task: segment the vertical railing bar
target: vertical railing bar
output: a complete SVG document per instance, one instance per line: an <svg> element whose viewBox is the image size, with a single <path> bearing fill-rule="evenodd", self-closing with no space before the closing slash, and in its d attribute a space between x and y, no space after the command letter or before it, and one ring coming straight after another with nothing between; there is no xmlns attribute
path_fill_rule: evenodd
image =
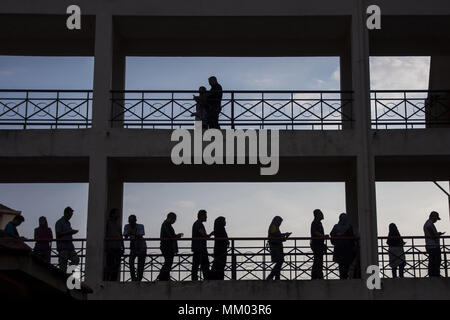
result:
<svg viewBox="0 0 450 320"><path fill-rule="evenodd" d="M174 105L174 92L172 92L171 95L171 129L173 129L174 119L174 109L173 111Z"/></svg>
<svg viewBox="0 0 450 320"><path fill-rule="evenodd" d="M29 91L26 91L26 97L25 110L24 125L24 129L27 129L28 113L29 94Z"/></svg>
<svg viewBox="0 0 450 320"><path fill-rule="evenodd" d="M58 129L58 123L59 107L59 101L60 97L59 95L59 91L57 91L56 94L57 94L56 99L56 108L55 125L55 129Z"/></svg>
<svg viewBox="0 0 450 320"><path fill-rule="evenodd" d="M141 129L143 129L144 125L144 102L145 94L143 91L141 94Z"/></svg>
<svg viewBox="0 0 450 320"><path fill-rule="evenodd" d="M232 92L231 93L231 129L235 129L235 95L234 91Z"/></svg>
<svg viewBox="0 0 450 320"><path fill-rule="evenodd" d="M320 103L321 117L320 115L321 123L321 131L325 130L324 129L324 125L323 110L323 95L321 91L320 96Z"/></svg>
<svg viewBox="0 0 450 320"><path fill-rule="evenodd" d="M403 101L404 105L405 115L405 123L406 131L408 128L408 121L407 108L407 104L406 91L403 92L404 97Z"/></svg>

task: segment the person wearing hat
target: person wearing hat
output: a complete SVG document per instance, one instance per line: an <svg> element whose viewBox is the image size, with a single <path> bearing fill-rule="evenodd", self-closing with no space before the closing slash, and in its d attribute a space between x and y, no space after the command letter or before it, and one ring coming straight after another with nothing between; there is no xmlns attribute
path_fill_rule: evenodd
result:
<svg viewBox="0 0 450 320"><path fill-rule="evenodd" d="M438 213L432 210L429 217L424 226L424 231L426 246L426 250L428 254L428 269L429 277L440 277L441 254L439 238L445 233L441 232L438 232L434 224L439 220L441 220Z"/></svg>
<svg viewBox="0 0 450 320"><path fill-rule="evenodd" d="M61 270L65 272L67 271L67 265L70 260L70 265L79 265L79 258L75 251L75 249L72 240L72 235L78 233L78 230L73 230L70 223L70 219L72 218L74 210L70 207L66 207L64 210L64 215L56 222L55 227L57 243L58 259L58 263Z"/></svg>

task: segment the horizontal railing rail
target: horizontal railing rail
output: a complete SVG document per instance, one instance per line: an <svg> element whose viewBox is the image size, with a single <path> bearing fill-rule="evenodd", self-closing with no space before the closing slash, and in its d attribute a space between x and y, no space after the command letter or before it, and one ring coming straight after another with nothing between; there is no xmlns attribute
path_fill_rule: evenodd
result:
<svg viewBox="0 0 450 320"><path fill-rule="evenodd" d="M431 128L450 127L450 90L375 90L371 92L371 99L372 129L418 129Z"/></svg>
<svg viewBox="0 0 450 320"><path fill-rule="evenodd" d="M346 125L352 126L352 107L353 93L348 91L286 91L224 90L219 121L222 128L291 129L325 130L329 129L337 130ZM196 111L196 103L193 98L199 92L187 90L170 91L164 90L127 90L125 91L112 91L112 115L111 120L113 127L119 123L126 128L163 128L168 129L193 127L194 119L190 114Z"/></svg>
<svg viewBox="0 0 450 320"><path fill-rule="evenodd" d="M92 126L92 104L93 90L0 90L0 129L33 129L88 128Z"/></svg>
<svg viewBox="0 0 450 320"><path fill-rule="evenodd" d="M227 261L225 267L225 280L264 280L270 272L273 266L268 241L281 239L262 237L233 237L225 239L231 241L227 251ZM281 279L288 280L306 280L311 279L312 266L314 257L310 244L311 239L323 239L326 249L324 256L323 269L324 279L332 280L339 279L339 266L333 259L334 250L331 240L354 240L356 245L359 239L355 237L330 238L290 237L284 243L285 262L281 271ZM422 278L428 276L428 256L425 243L426 239L422 236L406 236L400 238L405 242L403 255L393 257L405 260L404 278ZM175 257L171 273L171 281L191 281L192 255L190 243L193 240L207 240L211 265L214 259L213 250L215 241L226 240L222 238L178 238L179 250ZM164 261L160 248L160 240L175 240L164 238L143 238L147 246L145 257L143 281L156 281ZM378 237L378 254L380 271L383 278L392 277L392 253L387 241L389 237ZM130 239L108 238L104 242L123 242L124 250L120 259L120 282L131 282L130 269ZM441 276L449 277L450 236L444 236L439 238L442 261L440 269ZM79 265L82 278L84 280L86 259L86 239L73 239L76 254L80 259ZM58 251L54 243L58 241L71 241L69 240L42 239L38 241L49 241L51 250L51 264L58 267ZM24 241L32 247L36 240L28 239ZM350 271L356 272L357 260L355 260ZM201 271L198 278L202 279Z"/></svg>

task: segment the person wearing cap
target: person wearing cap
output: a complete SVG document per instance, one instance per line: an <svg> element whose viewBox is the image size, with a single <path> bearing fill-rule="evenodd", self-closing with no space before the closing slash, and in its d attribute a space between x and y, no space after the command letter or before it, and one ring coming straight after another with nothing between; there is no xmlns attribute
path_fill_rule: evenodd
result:
<svg viewBox="0 0 450 320"><path fill-rule="evenodd" d="M66 207L64 210L64 215L56 222L55 227L57 243L58 259L59 268L66 273L67 269L67 265L70 260L70 265L79 265L79 258L75 251L75 249L72 240L72 235L78 233L78 230L73 230L70 223L70 219L72 218L74 210L70 207Z"/></svg>
<svg viewBox="0 0 450 320"><path fill-rule="evenodd" d="M426 246L426 250L428 254L428 269L429 277L440 277L441 253L440 247L440 243L439 239L444 233L436 231L435 223L439 220L441 220L437 212L433 211L430 215L424 226L424 231Z"/></svg>

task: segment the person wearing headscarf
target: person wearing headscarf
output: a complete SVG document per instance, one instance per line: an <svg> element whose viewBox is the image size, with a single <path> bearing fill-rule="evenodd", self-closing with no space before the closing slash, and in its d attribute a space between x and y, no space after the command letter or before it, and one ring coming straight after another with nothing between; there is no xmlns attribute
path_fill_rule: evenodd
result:
<svg viewBox="0 0 450 320"><path fill-rule="evenodd" d="M333 228L330 234L331 238L331 242L334 246L334 254L333 258L334 262L338 263L339 269L340 279L347 279L349 276L349 268L355 257L355 252L356 246L354 236L354 232L352 227L348 220L347 214L343 213L339 216L339 222Z"/></svg>
<svg viewBox="0 0 450 320"><path fill-rule="evenodd" d="M215 239L214 246L214 260L212 265L211 274L211 280L224 280L224 272L226 264L227 258L227 251L230 243L228 237L225 227L226 225L226 221L225 217L221 216L216 218L214 222L214 235Z"/></svg>
<svg viewBox="0 0 450 320"><path fill-rule="evenodd" d="M272 221L269 227L268 234L271 257L272 262L276 264L275 265L266 280L270 280L274 279L276 280L280 280L280 276L282 265L284 261L283 242L289 237L291 233L281 233L280 229L283 219L279 216L275 216Z"/></svg>
<svg viewBox="0 0 450 320"><path fill-rule="evenodd" d="M389 226L389 231L387 243L389 247L389 262L391 269L392 267L392 272L393 278L397 278L397 268L399 271L399 277L402 278L404 277L404 269L406 265L406 261L405 257L404 248L405 242L401 236L396 224L392 223Z"/></svg>
<svg viewBox="0 0 450 320"><path fill-rule="evenodd" d="M53 239L53 235L52 231L48 226L46 217L42 216L39 219L39 227L34 229L34 234L35 246L33 250L34 253L41 257L48 263L50 263L51 257L51 240Z"/></svg>

